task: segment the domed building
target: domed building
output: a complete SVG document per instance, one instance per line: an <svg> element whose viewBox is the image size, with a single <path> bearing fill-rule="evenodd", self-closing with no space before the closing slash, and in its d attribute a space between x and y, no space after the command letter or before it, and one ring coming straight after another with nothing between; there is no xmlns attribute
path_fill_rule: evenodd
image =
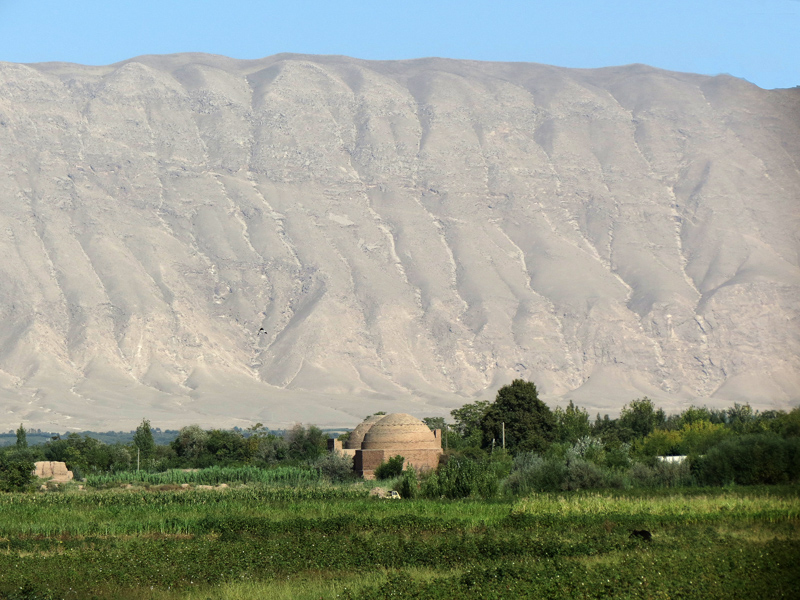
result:
<svg viewBox="0 0 800 600"><path fill-rule="evenodd" d="M441 444L441 430L432 431L420 420L408 414L402 413L394 413L387 415L374 415L366 419L355 428L342 449L342 442L332 439L331 450L354 456L354 470L366 479L373 479L375 470L380 464L397 455L404 456L404 466L411 465L418 470L435 469L438 465L439 457L442 453Z"/></svg>

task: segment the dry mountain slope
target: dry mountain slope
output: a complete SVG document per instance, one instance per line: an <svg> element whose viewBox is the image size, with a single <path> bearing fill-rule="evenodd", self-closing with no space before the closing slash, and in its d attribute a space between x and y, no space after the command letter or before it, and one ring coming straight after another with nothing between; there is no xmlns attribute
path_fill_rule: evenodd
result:
<svg viewBox="0 0 800 600"><path fill-rule="evenodd" d="M758 407L787 406L800 400L800 89L765 91L742 80L666 72L640 65L596 70L571 70L540 65L438 60L367 62L347 58L282 55L251 61L187 54L143 57L102 68L68 64L0 65L0 426L128 428L144 416L163 426L309 422L350 426L375 409L438 415L476 397L492 397L497 387L517 376L534 380L547 399L573 398L593 411L615 409L645 393L674 408L683 403L749 401Z"/></svg>

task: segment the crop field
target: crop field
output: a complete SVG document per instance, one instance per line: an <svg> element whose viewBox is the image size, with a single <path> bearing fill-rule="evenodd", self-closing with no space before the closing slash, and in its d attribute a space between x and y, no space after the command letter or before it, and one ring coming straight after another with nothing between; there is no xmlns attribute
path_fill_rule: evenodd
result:
<svg viewBox="0 0 800 600"><path fill-rule="evenodd" d="M109 598L198 599L293 598L346 598L350 599L409 598L796 598L800 583L800 493L798 486L703 488L680 490L537 494L514 500L383 500L369 496L366 487L317 485L284 487L250 484L223 490L121 489L24 494L0 494L0 599ZM651 542L630 535L634 529L652 533Z"/></svg>

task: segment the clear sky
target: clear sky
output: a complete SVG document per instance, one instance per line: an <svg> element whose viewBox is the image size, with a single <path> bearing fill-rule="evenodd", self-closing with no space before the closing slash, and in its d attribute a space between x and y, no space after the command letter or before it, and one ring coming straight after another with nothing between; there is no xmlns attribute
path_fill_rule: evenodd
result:
<svg viewBox="0 0 800 600"><path fill-rule="evenodd" d="M595 67L642 63L665 69L709 74L728 73L767 88L800 86L800 0L484 0L367 0L35 0L0 0L0 61L19 62L67 61L88 64L108 64L140 55L197 51L243 58L257 58L283 52L345 55L367 59L403 59L430 56L483 60L536 62L569 67Z"/></svg>

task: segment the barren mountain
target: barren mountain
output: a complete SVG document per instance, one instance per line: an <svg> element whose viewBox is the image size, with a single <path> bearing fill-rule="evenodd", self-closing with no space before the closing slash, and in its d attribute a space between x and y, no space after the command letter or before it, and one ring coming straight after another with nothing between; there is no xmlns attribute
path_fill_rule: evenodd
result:
<svg viewBox="0 0 800 600"><path fill-rule="evenodd" d="M25 425L46 428L129 428L146 416L155 426L313 423L349 426L378 409L439 416L470 400L493 397L498 387L516 377L533 380L550 404L572 398L590 410L614 411L645 393L667 408L749 401L755 408L788 407L800 399L800 88L766 91L739 79L667 72L640 65L594 70L573 70L540 65L439 60L369 62L346 58L282 55L254 61L186 54L142 57L110 66L0 64L0 430Z"/></svg>

